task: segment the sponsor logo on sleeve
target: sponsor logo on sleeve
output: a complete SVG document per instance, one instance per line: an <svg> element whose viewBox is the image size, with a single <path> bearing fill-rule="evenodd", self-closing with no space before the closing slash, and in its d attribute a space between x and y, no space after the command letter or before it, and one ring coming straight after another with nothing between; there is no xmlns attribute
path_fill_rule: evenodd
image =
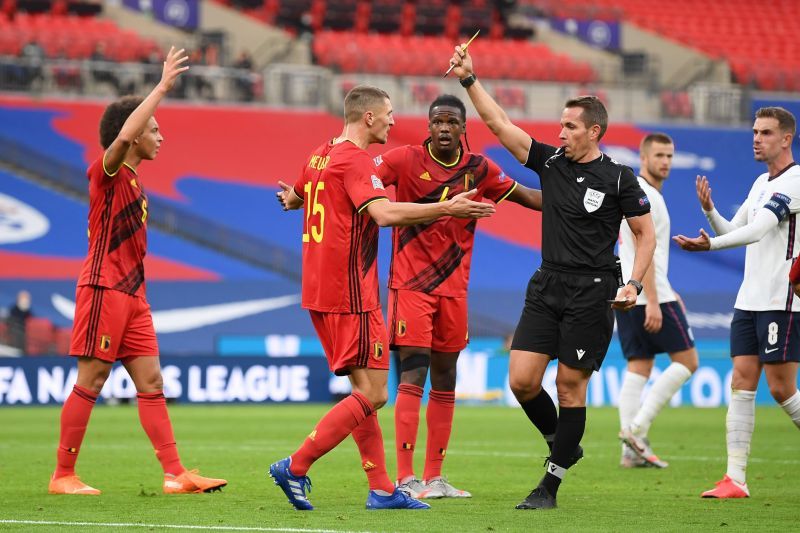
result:
<svg viewBox="0 0 800 533"><path fill-rule="evenodd" d="M650 205L649 199L647 196L643 196L645 197L641 197L638 201L640 206Z"/></svg>
<svg viewBox="0 0 800 533"><path fill-rule="evenodd" d="M377 189L384 190L384 186L382 182L377 176L373 174L371 177L372 184L374 189Z"/></svg>
<svg viewBox="0 0 800 533"><path fill-rule="evenodd" d="M382 157L383 156L379 155L378 156L374 158L374 163L376 166L380 166L382 163Z"/></svg>

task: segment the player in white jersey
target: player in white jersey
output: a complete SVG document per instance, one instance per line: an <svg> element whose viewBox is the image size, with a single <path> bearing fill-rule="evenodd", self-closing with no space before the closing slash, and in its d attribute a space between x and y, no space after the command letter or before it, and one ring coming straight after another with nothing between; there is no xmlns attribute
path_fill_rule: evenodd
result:
<svg viewBox="0 0 800 533"><path fill-rule="evenodd" d="M670 218L661 190L670 173L674 152L674 143L668 135L661 133L651 133L643 138L640 147L641 170L638 181L650 201L652 218L655 227L656 245L653 261L642 281L645 290L638 296L635 308L628 312L616 311L617 331L624 356L628 362L619 396L620 438L623 442L621 467L653 466L663 468L669 465L657 457L650 446L647 435L654 418L672 397L691 376L698 366L698 356L682 302L671 286L667 276L669 259L670 233ZM622 263L623 279L630 278L635 250L635 240L627 223L624 219L620 228L619 255ZM647 395L642 400L642 392L653 370L655 356L659 353L668 353L672 363L655 380Z"/></svg>
<svg viewBox="0 0 800 533"><path fill-rule="evenodd" d="M794 162L791 148L796 129L796 120L792 114L780 107L768 107L757 110L753 130L753 147L755 159L767 164L767 172L757 178L747 198L730 222L714 210L709 183L703 175L697 177L697 193L703 209L717 237L711 238L701 228L699 237L690 238L680 235L673 238L684 250L695 251L715 250L747 245L744 278L736 300L731 328L731 354L733 358L732 392L726 420L728 461L726 474L715 488L702 493L703 498L741 498L750 497L745 474L755 418L755 398L758 381L763 367L773 397L790 417L796 426L800 429L800 393L797 388L797 376L800 359L800 300L794 294L789 278L789 271L800 244L796 223L797 214L800 210L800 167Z"/></svg>

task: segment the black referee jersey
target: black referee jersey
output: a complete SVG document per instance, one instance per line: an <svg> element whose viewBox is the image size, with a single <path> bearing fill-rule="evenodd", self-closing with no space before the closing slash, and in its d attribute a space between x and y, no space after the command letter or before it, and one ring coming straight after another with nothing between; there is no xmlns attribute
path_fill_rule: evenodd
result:
<svg viewBox="0 0 800 533"><path fill-rule="evenodd" d="M642 215L650 212L650 203L631 169L602 154L595 160L585 163L576 163L565 157L563 147L558 148L532 140L531 146L525 166L535 171L540 177L543 200L542 213L542 248L543 266L579 271L615 270L614 248L618 238L622 218Z"/></svg>

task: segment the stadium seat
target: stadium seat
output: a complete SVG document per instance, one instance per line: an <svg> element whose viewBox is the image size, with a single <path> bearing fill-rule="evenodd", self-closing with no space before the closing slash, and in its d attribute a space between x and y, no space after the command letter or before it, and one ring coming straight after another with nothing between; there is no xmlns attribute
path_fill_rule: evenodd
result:
<svg viewBox="0 0 800 533"><path fill-rule="evenodd" d="M696 49L712 58L728 60L734 81L767 90L795 90L795 81L798 68L794 61L800 54L797 36L800 32L800 19L797 15L797 0L772 0L767 10L761 4L736 0L719 0L703 3L703 9L698 9L694 0L673 0L666 10L653 9L652 2L644 0L552 0L548 2L536 2L552 16L590 18L612 17L617 20L624 20ZM764 43L764 35L769 35L771 43Z"/></svg>

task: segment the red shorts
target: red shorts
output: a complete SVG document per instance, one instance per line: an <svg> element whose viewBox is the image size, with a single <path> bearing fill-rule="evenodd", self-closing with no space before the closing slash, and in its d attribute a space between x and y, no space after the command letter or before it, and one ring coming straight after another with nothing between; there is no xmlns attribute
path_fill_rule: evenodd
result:
<svg viewBox="0 0 800 533"><path fill-rule="evenodd" d="M460 352L468 343L468 311L467 298L448 297L433 295L418 291L389 289L389 297L390 347L393 349L399 346L425 347L438 352Z"/></svg>
<svg viewBox="0 0 800 533"><path fill-rule="evenodd" d="M150 308L145 298L127 294L119 291L89 285L77 287L75 314L69 355L77 356L92 357L111 362L131 356L159 356L159 351Z"/></svg>
<svg viewBox="0 0 800 533"><path fill-rule="evenodd" d="M381 310L377 309L369 312L349 314L345 313L330 313L308 310L328 360L330 370L337 375L346 375L350 373L350 368L367 368L388 370L390 362L388 347L388 337Z"/></svg>

